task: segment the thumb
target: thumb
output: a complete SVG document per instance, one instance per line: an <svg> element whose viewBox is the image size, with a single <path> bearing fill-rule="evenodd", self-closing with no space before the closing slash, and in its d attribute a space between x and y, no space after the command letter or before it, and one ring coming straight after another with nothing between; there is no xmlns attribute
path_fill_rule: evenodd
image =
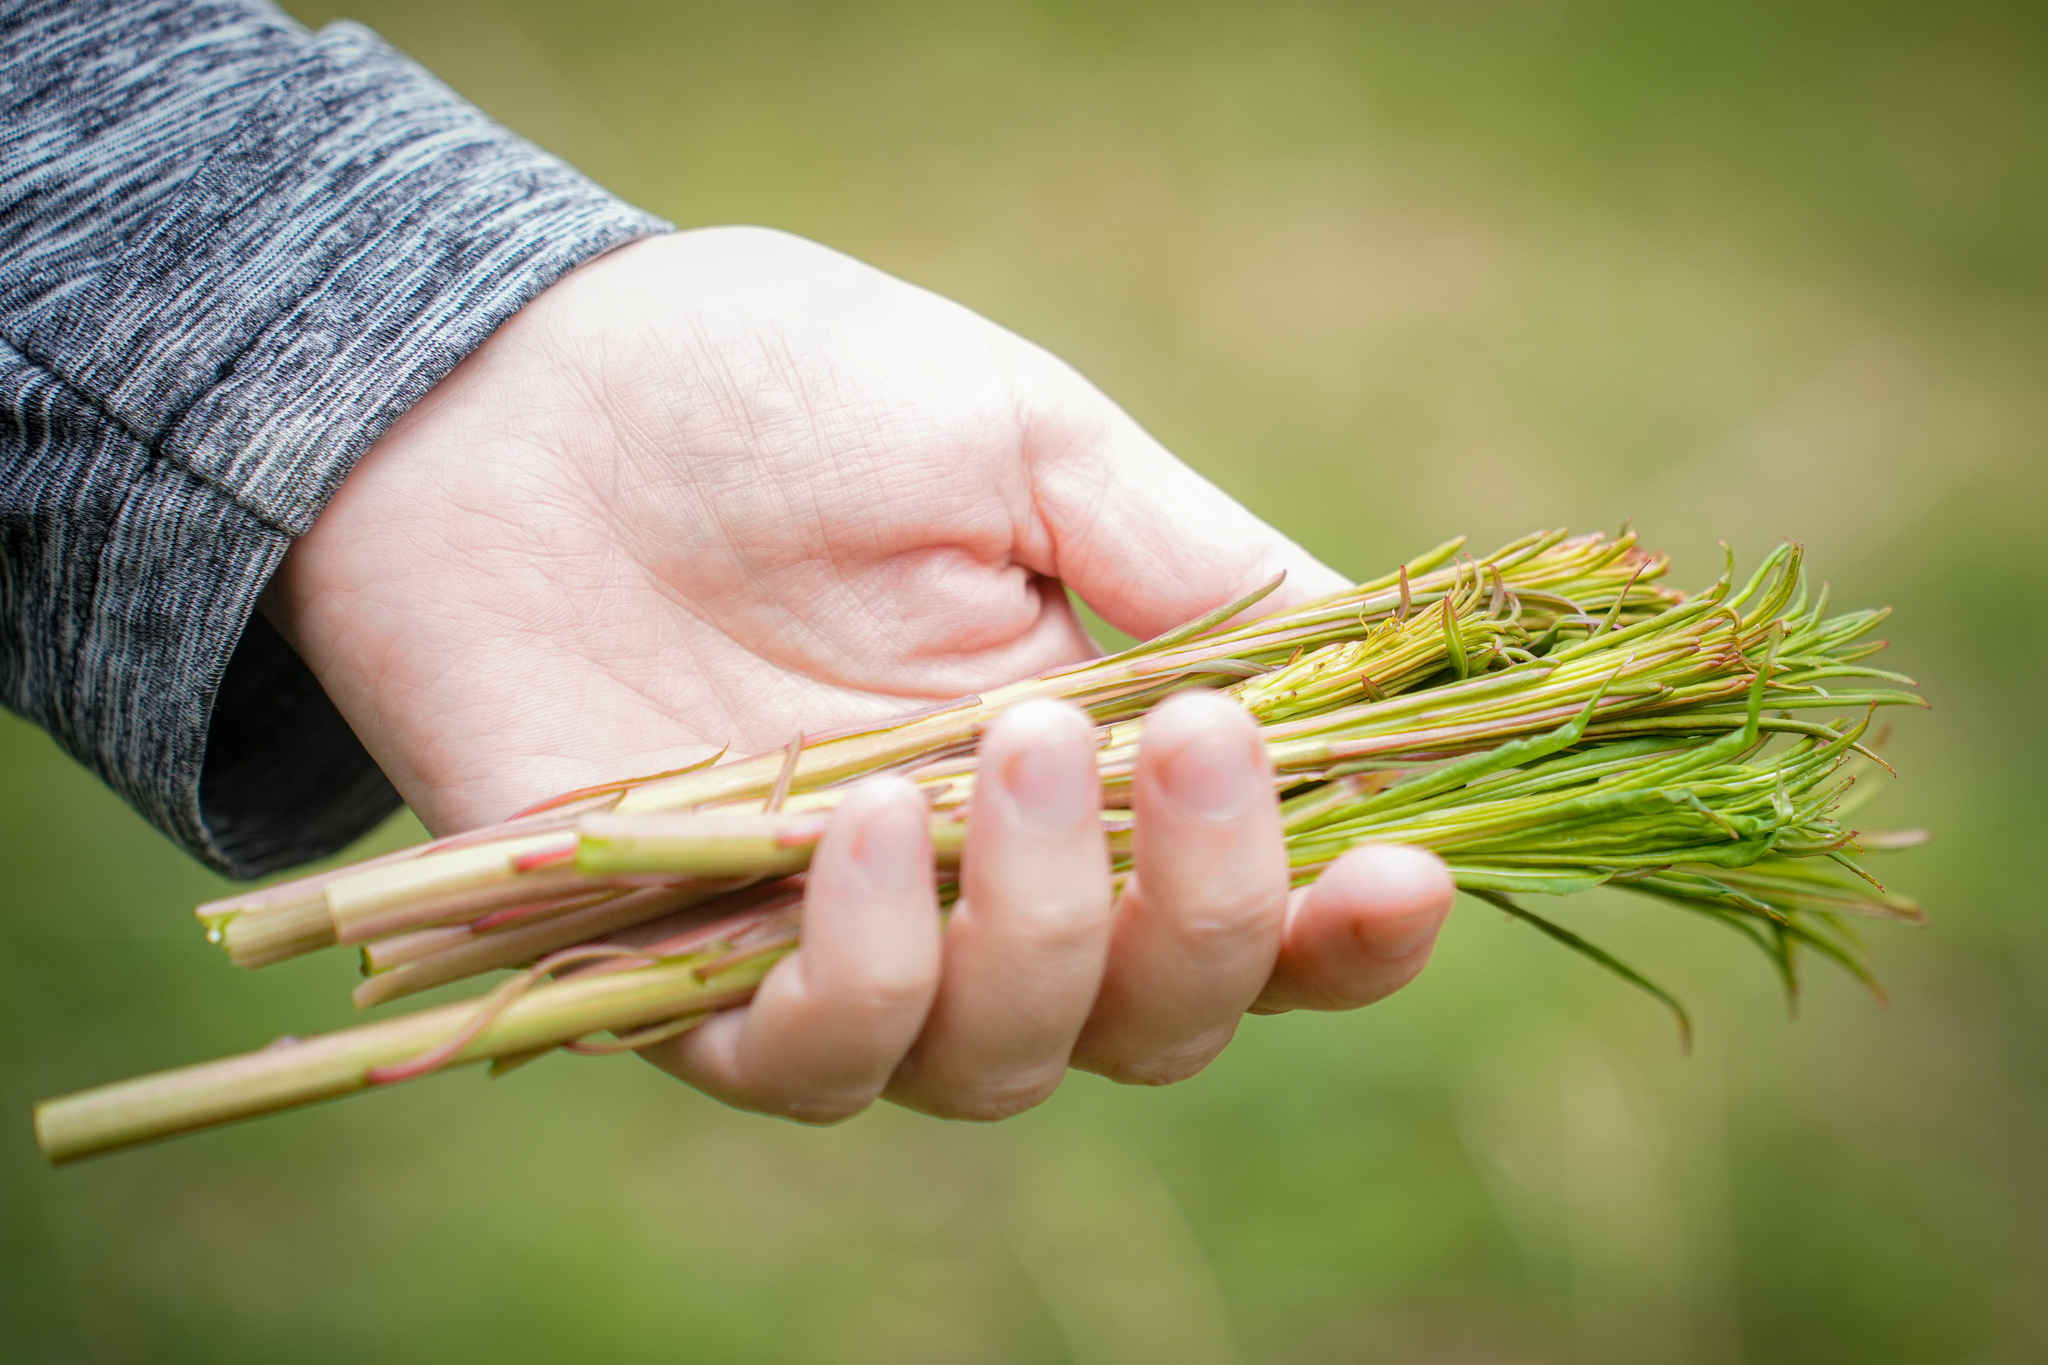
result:
<svg viewBox="0 0 2048 1365"><path fill-rule="evenodd" d="M1023 435L1049 564L1031 566L1061 579L1111 625L1144 640L1248 593L1285 570L1286 582L1257 606L1258 615L1285 609L1344 588L1349 582L1179 460L1107 397L1068 367L1046 356L1049 367L1022 396Z"/></svg>

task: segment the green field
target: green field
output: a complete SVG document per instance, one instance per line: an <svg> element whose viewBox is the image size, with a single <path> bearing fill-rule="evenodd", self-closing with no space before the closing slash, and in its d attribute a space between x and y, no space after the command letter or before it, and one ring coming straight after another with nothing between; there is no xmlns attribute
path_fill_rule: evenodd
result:
<svg viewBox="0 0 2048 1365"><path fill-rule="evenodd" d="M1802 538L1843 604L1895 604L1893 665L1921 678L1937 709L1903 715L1891 754L1906 778L1872 813L1939 838L1883 865L1930 908L1927 928L1875 927L1890 1008L1821 973L1791 1022L1759 957L1710 922L1596 892L1559 913L1683 992L1701 1025L1689 1060L1657 1006L1497 912L1463 901L1432 969L1401 997L1360 1015L1256 1018L1209 1073L1162 1092L1077 1077L1045 1108L994 1128L945 1124L885 1109L824 1132L728 1112L630 1059L551 1059L494 1083L473 1072L51 1173L33 1150L27 1111L37 1097L345 1022L349 963L316 960L238 974L199 938L188 907L220 888L22 721L0 716L0 1086L0 1356L19 1362L606 1362L1173 1365L2009 1365L2048 1361L2048 847L2048 783L2048 8L2041 5L1483 0L1395 4L712 4L659 0L319 0L298 14L363 19L517 129L677 223L764 222L818 238L971 305L1075 361L1177 451L1335 565L1365 575L1458 531L1490 543L1541 525L1638 526L1692 584L1714 577L1724 537L1752 564L1781 536Z"/></svg>

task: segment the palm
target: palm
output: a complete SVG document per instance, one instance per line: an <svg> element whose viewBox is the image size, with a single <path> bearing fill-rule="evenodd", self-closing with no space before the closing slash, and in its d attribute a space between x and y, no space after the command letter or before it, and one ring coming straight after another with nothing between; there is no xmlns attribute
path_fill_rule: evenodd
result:
<svg viewBox="0 0 2048 1365"><path fill-rule="evenodd" d="M642 243L587 267L520 314L378 444L286 566L277 613L409 802L438 830L483 823L557 790L691 761L729 744L740 752L1028 675L1090 651L1060 584L1071 584L1118 626L1147 634L1199 612L1281 567L1293 570L1293 597L1335 586L1336 578L1176 462L1067 368L959 307L797 240L751 231L711 231Z"/></svg>
<svg viewBox="0 0 2048 1365"><path fill-rule="evenodd" d="M1292 600L1337 587L1336 577L1180 464L1062 364L962 309L809 244L755 230L720 230L640 243L575 272L514 318L384 436L291 555L266 604L378 761L432 829L480 825L557 791L696 761L729 744L743 751L1031 674L1090 650L1063 593L1070 586L1115 625L1145 635L1190 618L1287 568ZM1356 850L1292 900L1270 767L1249 714L1209 693L1155 711L1133 776L1134 875L1113 902L1091 726L1064 703L1030 702L998 717L985 737L960 899L940 935L923 798L888 778L847 793L806 877L803 946L772 973L753 1002L651 1051L658 1063L730 1102L819 1121L846 1116L882 1093L933 1113L994 1118L1042 1100L1070 1063L1149 1084L1193 1074L1227 1042L1245 1008L1348 1007L1380 998L1419 971L1451 890L1442 864L1413 850Z"/></svg>

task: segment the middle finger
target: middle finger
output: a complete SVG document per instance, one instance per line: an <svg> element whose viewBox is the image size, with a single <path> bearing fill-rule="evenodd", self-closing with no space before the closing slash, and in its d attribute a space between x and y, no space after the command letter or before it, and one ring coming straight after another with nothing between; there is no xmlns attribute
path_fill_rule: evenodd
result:
<svg viewBox="0 0 2048 1365"><path fill-rule="evenodd" d="M1270 765L1256 722L1240 705L1215 692L1189 690L1154 710L1141 740L1133 792L1135 874L1116 913L1111 953L1103 988L1076 1050L1074 1065L1129 1083L1165 1084L1199 1072L1229 1041L1240 1018L1266 984L1279 951L1289 885L1288 863Z"/></svg>
<svg viewBox="0 0 2048 1365"><path fill-rule="evenodd" d="M1065 702L1034 699L998 716L984 738L962 872L963 895L947 927L938 995L923 1031L886 1092L896 1102L946 1117L996 1119L1035 1105L1056 1089L1101 980L1112 903L1108 855L1101 824L1094 728L1083 711Z"/></svg>

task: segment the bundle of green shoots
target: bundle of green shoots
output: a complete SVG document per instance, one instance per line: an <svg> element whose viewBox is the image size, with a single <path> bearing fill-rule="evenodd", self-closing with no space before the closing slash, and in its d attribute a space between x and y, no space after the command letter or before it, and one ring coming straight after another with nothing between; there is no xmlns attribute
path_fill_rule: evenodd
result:
<svg viewBox="0 0 2048 1365"><path fill-rule="evenodd" d="M1454 540L1385 576L1283 614L1231 625L1277 584L1123 652L868 727L798 738L785 750L570 793L505 823L199 907L199 917L235 963L252 968L341 944L362 955L361 1007L490 971L516 969L483 997L52 1100L36 1111L42 1150L58 1162L487 1060L499 1072L549 1051L613 1052L651 1044L742 1002L801 935L802 873L828 813L854 781L885 770L914 780L927 794L942 904L951 896L976 780L977 739L991 717L1023 697L1061 696L1087 709L1099 726L1104 825L1120 877L1128 870L1130 775L1148 709L1175 689L1204 685L1232 693L1263 725L1296 880L1304 882L1354 844L1399 841L1438 850L1463 889L1520 918L1664 1001L1690 1036L1683 1007L1647 978L1515 899L1614 886L1709 916L1752 940L1796 993L1803 951L1831 959L1876 989L1864 947L1845 916L1918 919L1915 903L1884 889L1851 855L1915 841L1920 836L1856 834L1845 822L1873 787L1850 787L1881 761L1862 743L1875 706L1921 703L1908 679L1865 665L1883 610L1832 615L1806 588L1798 546L1782 546L1738 589L1730 574L1692 598L1659 584L1667 561L1622 537L1536 533L1475 560Z"/></svg>

